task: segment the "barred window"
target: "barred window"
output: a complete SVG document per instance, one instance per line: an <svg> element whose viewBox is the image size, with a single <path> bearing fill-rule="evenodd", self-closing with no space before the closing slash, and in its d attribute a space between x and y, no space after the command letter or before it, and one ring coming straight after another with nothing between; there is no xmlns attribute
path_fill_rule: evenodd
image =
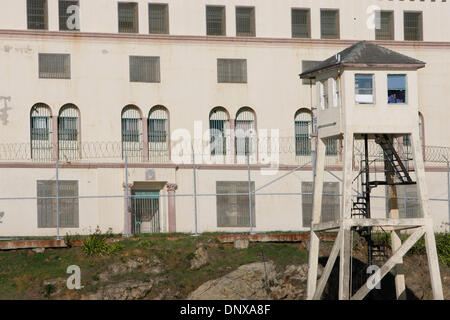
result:
<svg viewBox="0 0 450 320"><path fill-rule="evenodd" d="M398 209L399 214L399 218L421 218L420 206L419 199L418 201L417 185L398 185L396 187L397 197L393 199L394 203L391 209ZM390 218L389 213L392 206L387 198L387 217ZM387 186L386 191L386 196L388 197L389 188Z"/></svg>
<svg viewBox="0 0 450 320"><path fill-rule="evenodd" d="M340 29L339 14L339 10L334 10L324 9L326 10L321 10L321 38L324 39L339 39L340 37Z"/></svg>
<svg viewBox="0 0 450 320"><path fill-rule="evenodd" d="M251 155L256 153L256 148L257 140L256 142L255 123L255 115L253 111L249 108L244 107L240 109L237 113L235 121L235 151L236 155L245 156L250 154Z"/></svg>
<svg viewBox="0 0 450 320"><path fill-rule="evenodd" d="M59 214L59 226L65 228L79 228L79 210L78 189L78 181L59 180L58 183L58 196L63 198L58 198ZM37 196L38 228L57 228L56 194L56 181L52 180L37 180Z"/></svg>
<svg viewBox="0 0 450 320"><path fill-rule="evenodd" d="M79 7L80 5L79 0L59 0L59 30L64 31L79 31Z"/></svg>
<svg viewBox="0 0 450 320"><path fill-rule="evenodd" d="M255 7L236 7L236 36L253 37L256 35L255 28Z"/></svg>
<svg viewBox="0 0 450 320"><path fill-rule="evenodd" d="M376 17L377 23L379 20L379 25L377 25L375 38L377 39L375 40L394 40L394 15L393 11L377 11L376 13Z"/></svg>
<svg viewBox="0 0 450 320"><path fill-rule="evenodd" d="M228 115L225 109L221 108L215 108L210 114L209 120L210 126L210 141L211 155L226 155L227 151L228 143L227 145L228 132L226 132L230 129L230 125Z"/></svg>
<svg viewBox="0 0 450 320"><path fill-rule="evenodd" d="M37 103L31 108L30 119L31 156L34 161L52 161L52 135L51 137L52 128L51 113L50 108L46 105L41 103Z"/></svg>
<svg viewBox="0 0 450 320"><path fill-rule="evenodd" d="M123 158L127 157L129 161L137 162L142 161L143 157L143 147L142 124L142 119L141 114L139 108L133 105L128 105L123 109L121 118L122 124L122 154Z"/></svg>
<svg viewBox="0 0 450 320"><path fill-rule="evenodd" d="M79 158L79 114L78 109L75 105L71 104L67 104L62 107L58 119L58 133L59 159L72 160Z"/></svg>
<svg viewBox="0 0 450 320"><path fill-rule="evenodd" d="M308 9L292 9L291 13L291 17L292 37L295 38L311 38L310 10Z"/></svg>
<svg viewBox="0 0 450 320"><path fill-rule="evenodd" d="M322 210L321 222L335 221L335 220L339 219L340 213L340 205L339 186L339 182L324 182L323 187ZM302 182L302 223L303 227L310 227L312 219L313 189L313 182Z"/></svg>
<svg viewBox="0 0 450 320"><path fill-rule="evenodd" d="M159 83L161 82L160 75L160 57L140 56L130 56L129 60L130 66L130 81L133 82Z"/></svg>
<svg viewBox="0 0 450 320"><path fill-rule="evenodd" d="M247 59L217 59L218 83L247 83Z"/></svg>
<svg viewBox="0 0 450 320"><path fill-rule="evenodd" d="M422 12L404 12L404 40L409 41L422 41L423 39L423 16Z"/></svg>
<svg viewBox="0 0 450 320"><path fill-rule="evenodd" d="M39 78L54 79L71 79L71 71L70 54L45 54L39 53Z"/></svg>
<svg viewBox="0 0 450 320"><path fill-rule="evenodd" d="M249 185L248 181L216 181L216 186L217 224L218 227L250 227L249 189ZM255 214L255 195L252 193L252 227L256 227ZM255 187L253 180L251 183L251 189L254 193Z"/></svg>
<svg viewBox="0 0 450 320"><path fill-rule="evenodd" d="M338 139L334 138L327 138L325 142L326 148L326 155L333 156L337 155L338 154L338 150L337 145Z"/></svg>
<svg viewBox="0 0 450 320"><path fill-rule="evenodd" d="M168 134L168 120L167 111L162 107L154 107L150 112L148 120L148 142L157 142L159 143L163 142L167 142Z"/></svg>
<svg viewBox="0 0 450 320"><path fill-rule="evenodd" d="M126 2L118 2L118 24L120 33L138 33L138 4L133 2L134 3Z"/></svg>
<svg viewBox="0 0 450 320"><path fill-rule="evenodd" d="M225 7L221 6L206 6L206 25L207 35L222 36L226 34L225 10Z"/></svg>
<svg viewBox="0 0 450 320"><path fill-rule="evenodd" d="M295 118L295 143L296 141L295 147L297 156L311 156L311 138L310 136L312 132L312 121L311 112L303 110L298 112Z"/></svg>
<svg viewBox="0 0 450 320"><path fill-rule="evenodd" d="M149 3L149 34L169 34L169 25L168 4L155 4Z"/></svg>
<svg viewBox="0 0 450 320"><path fill-rule="evenodd" d="M27 0L27 23L28 29L44 30L48 30L48 13L47 0Z"/></svg>

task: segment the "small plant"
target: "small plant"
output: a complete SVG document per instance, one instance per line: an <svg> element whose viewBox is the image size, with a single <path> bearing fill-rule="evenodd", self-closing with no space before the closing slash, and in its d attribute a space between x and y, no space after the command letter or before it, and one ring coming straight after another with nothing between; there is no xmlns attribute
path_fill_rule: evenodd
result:
<svg viewBox="0 0 450 320"><path fill-rule="evenodd" d="M87 238L82 245L81 249L84 254L88 256L97 256L110 255L116 253L124 248L123 244L115 243L110 244L106 242L106 238L112 237L109 229L106 234L102 234L101 230L97 227L94 233Z"/></svg>
<svg viewBox="0 0 450 320"><path fill-rule="evenodd" d="M145 249L149 249L153 244L150 240L143 240L139 242L138 246Z"/></svg>
<svg viewBox="0 0 450 320"><path fill-rule="evenodd" d="M49 297L50 299L51 294L54 293L56 288L55 287L53 284L46 284L44 287L44 297L48 299Z"/></svg>

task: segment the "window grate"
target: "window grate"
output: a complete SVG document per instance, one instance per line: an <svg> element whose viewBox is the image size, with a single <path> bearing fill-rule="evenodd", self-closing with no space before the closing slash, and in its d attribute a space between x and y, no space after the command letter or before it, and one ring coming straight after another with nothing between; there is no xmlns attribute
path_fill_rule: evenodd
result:
<svg viewBox="0 0 450 320"><path fill-rule="evenodd" d="M236 35L246 37L253 37L256 35L255 30L255 7L237 7L236 10Z"/></svg>
<svg viewBox="0 0 450 320"><path fill-rule="evenodd" d="M311 37L310 32L310 10L306 9L292 9L292 37L295 38L309 38Z"/></svg>
<svg viewBox="0 0 450 320"><path fill-rule="evenodd" d="M206 6L206 23L207 35L222 36L226 34L225 29L225 7L215 6Z"/></svg>
<svg viewBox="0 0 450 320"><path fill-rule="evenodd" d="M142 120L140 112L138 108L134 105L130 105L125 107L122 113L122 154L123 158L128 157L128 161L134 162L138 162L142 161L143 157L143 153Z"/></svg>
<svg viewBox="0 0 450 320"><path fill-rule="evenodd" d="M218 83L247 83L247 59L217 59L218 77Z"/></svg>
<svg viewBox="0 0 450 320"><path fill-rule="evenodd" d="M51 137L52 127L51 114L50 110L48 106L44 104L37 104L33 106L30 116L30 127L31 149L31 156L34 161L52 161L52 135Z"/></svg>
<svg viewBox="0 0 450 320"><path fill-rule="evenodd" d="M59 30L64 31L79 31L79 0L59 0ZM73 9L75 5L78 9Z"/></svg>
<svg viewBox="0 0 450 320"><path fill-rule="evenodd" d="M339 11L337 10L321 10L321 35L322 39L339 39L340 35L339 20Z"/></svg>
<svg viewBox="0 0 450 320"><path fill-rule="evenodd" d="M130 81L132 82L161 83L160 74L160 57L140 56L131 56L129 61L130 65Z"/></svg>
<svg viewBox="0 0 450 320"><path fill-rule="evenodd" d="M423 31L422 16L422 12L405 12L404 15L404 39L407 41L422 41L423 39Z"/></svg>
<svg viewBox="0 0 450 320"><path fill-rule="evenodd" d="M376 29L376 40L394 40L394 15L392 11L378 11L376 12L377 16L377 20L378 18L380 22L379 28Z"/></svg>
<svg viewBox="0 0 450 320"><path fill-rule="evenodd" d="M71 79L71 73L70 54L39 54L39 78L54 79Z"/></svg>
<svg viewBox="0 0 450 320"><path fill-rule="evenodd" d="M121 33L138 33L138 3L118 3L118 7L119 31Z"/></svg>
<svg viewBox="0 0 450 320"><path fill-rule="evenodd" d="M322 214L320 222L324 222L335 221L339 219L340 209L339 182L323 182ZM302 223L303 227L310 227L312 218L313 186L313 182L302 182Z"/></svg>
<svg viewBox="0 0 450 320"><path fill-rule="evenodd" d="M76 106L72 104L64 105L60 113L58 119L58 133L59 159L66 160L72 160L79 159L80 155L79 140L79 117L78 110Z"/></svg>
<svg viewBox="0 0 450 320"><path fill-rule="evenodd" d="M47 0L27 0L27 23L28 29L43 30L47 30L48 28Z"/></svg>
<svg viewBox="0 0 450 320"><path fill-rule="evenodd" d="M169 32L168 4L149 4L149 34L168 34Z"/></svg>
<svg viewBox="0 0 450 320"><path fill-rule="evenodd" d="M210 128L210 141L211 155L226 155L228 152L227 148L229 147L228 141L229 137L229 129L230 129L228 116L226 112L222 109L216 109L211 112L209 120Z"/></svg>
<svg viewBox="0 0 450 320"><path fill-rule="evenodd" d="M217 216L217 227L250 227L249 196L249 185L248 181L216 181L216 191L218 195L216 196ZM255 214L255 195L252 193L252 227L256 227ZM254 193L255 187L253 180L251 183L251 189Z"/></svg>

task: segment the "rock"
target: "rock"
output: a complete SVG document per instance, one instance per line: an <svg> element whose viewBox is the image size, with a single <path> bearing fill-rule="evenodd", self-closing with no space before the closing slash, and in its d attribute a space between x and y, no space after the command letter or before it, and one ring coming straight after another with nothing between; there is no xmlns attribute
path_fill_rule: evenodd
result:
<svg viewBox="0 0 450 320"><path fill-rule="evenodd" d="M191 261L191 270L197 270L204 266L208 264L208 255L207 251L204 247L200 247L195 251L195 255L194 257Z"/></svg>
<svg viewBox="0 0 450 320"><path fill-rule="evenodd" d="M45 252L45 248L35 248L31 250L36 253L41 253Z"/></svg>
<svg viewBox="0 0 450 320"><path fill-rule="evenodd" d="M308 264L304 264L299 266L297 265L291 265L287 266L283 274L291 279L297 280L301 282L307 281L308 271Z"/></svg>
<svg viewBox="0 0 450 320"><path fill-rule="evenodd" d="M48 298L55 296L57 296L67 287L66 283L67 279L63 277L59 278L44 280L42 285L43 287L43 295Z"/></svg>
<svg viewBox="0 0 450 320"><path fill-rule="evenodd" d="M234 242L234 248L239 249L247 249L249 245L249 240L247 239L236 239Z"/></svg>
<svg viewBox="0 0 450 320"><path fill-rule="evenodd" d="M111 276L128 273L132 272L139 269L146 274L157 274L161 273L164 269L162 263L156 257L151 260L140 257L134 257L136 258L131 258L124 263L115 263L109 266L107 270L99 275L99 281L108 281Z"/></svg>
<svg viewBox="0 0 450 320"><path fill-rule="evenodd" d="M95 293L87 296L82 297L82 299L93 300L133 300L142 299L146 297L151 291L153 286L153 282L151 281L146 282L138 280L128 280L117 283L108 285L102 288Z"/></svg>

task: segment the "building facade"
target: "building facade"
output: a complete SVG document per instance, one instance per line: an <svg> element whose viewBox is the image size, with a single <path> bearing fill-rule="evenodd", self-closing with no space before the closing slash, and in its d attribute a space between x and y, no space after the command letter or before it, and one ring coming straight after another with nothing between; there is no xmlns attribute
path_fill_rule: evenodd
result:
<svg viewBox="0 0 450 320"><path fill-rule="evenodd" d="M431 207L436 231L448 230L448 202L439 200L447 199L447 168L445 159L450 157L450 131L447 125L449 118L450 85L447 80L450 73L450 5L447 1L291 0L281 1L261 0L126 1L104 0L3 0L0 4L0 197L0 236L45 236L69 233L88 233L98 226L103 230L110 228L115 232L163 232L248 231L251 224L254 231L304 231L309 229L312 191L313 111L319 102L314 83L298 78L304 70L361 40L367 40L425 62L426 67L418 71L417 81L421 136L430 197L434 198ZM334 215L339 211L342 169L341 143L338 139L328 141L325 210ZM417 206L414 188L399 190L405 216ZM379 217L386 214L385 193L381 190L372 206ZM397 141L407 149L409 140L405 137ZM380 174L381 167L374 165L373 175ZM256 193L249 202L248 193L251 187Z"/></svg>

